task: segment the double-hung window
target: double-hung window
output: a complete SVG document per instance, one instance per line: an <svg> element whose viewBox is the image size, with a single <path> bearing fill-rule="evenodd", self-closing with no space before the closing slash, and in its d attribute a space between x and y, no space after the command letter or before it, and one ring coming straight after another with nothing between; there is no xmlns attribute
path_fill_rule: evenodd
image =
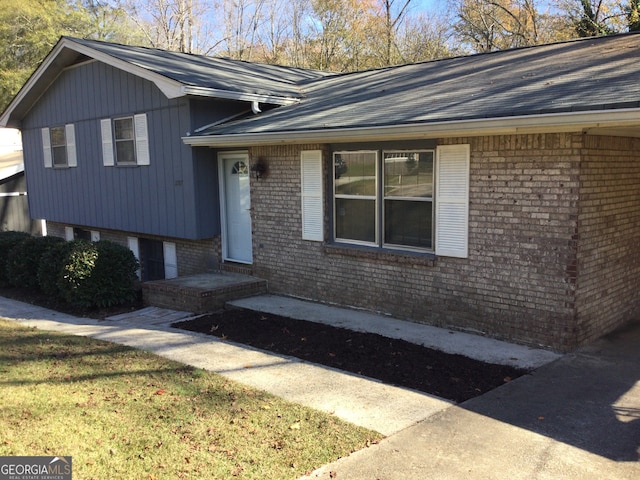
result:
<svg viewBox="0 0 640 480"><path fill-rule="evenodd" d="M138 114L132 116L102 119L101 122L101 128L103 163L106 166L125 166L146 165L150 164L148 133L147 130L147 118L146 114Z"/></svg>
<svg viewBox="0 0 640 480"><path fill-rule="evenodd" d="M431 250L433 245L433 194L434 150L334 152L334 221L336 241L376 246L414 250Z"/></svg>
<svg viewBox="0 0 640 480"><path fill-rule="evenodd" d="M384 249L417 252L434 252L441 256L468 257L468 210L470 145L446 145L433 149L395 149L348 151L337 151L333 153L332 181L333 185L333 240L338 243L369 246Z"/></svg>
<svg viewBox="0 0 640 480"><path fill-rule="evenodd" d="M136 164L135 142L133 117L127 117L114 119L115 163L121 165L132 165Z"/></svg>
<svg viewBox="0 0 640 480"><path fill-rule="evenodd" d="M45 168L77 167L75 139L75 128L73 124L67 124L67 125L48 128L42 128L41 134L42 138L44 161Z"/></svg>

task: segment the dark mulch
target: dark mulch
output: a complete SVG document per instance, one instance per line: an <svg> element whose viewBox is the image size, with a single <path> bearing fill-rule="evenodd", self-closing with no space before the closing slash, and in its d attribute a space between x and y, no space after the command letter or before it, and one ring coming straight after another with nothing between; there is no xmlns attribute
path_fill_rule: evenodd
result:
<svg viewBox="0 0 640 480"><path fill-rule="evenodd" d="M134 302L122 305L99 309L90 309L73 306L61 300L47 295L38 290L22 288L2 287L0 290L0 296L17 300L22 302L40 306L61 312L80 317L99 319L103 319L110 316L137 310L144 308L140 294Z"/></svg>
<svg viewBox="0 0 640 480"><path fill-rule="evenodd" d="M217 336L230 341L277 353L296 357L311 362L377 379L385 383L414 389L458 402L465 401L495 388L528 372L524 370L506 366L485 363L464 356L445 353L401 340L392 339L371 333L362 333L312 322L297 320L281 316L241 309L229 309L193 320L176 323L173 327Z"/></svg>

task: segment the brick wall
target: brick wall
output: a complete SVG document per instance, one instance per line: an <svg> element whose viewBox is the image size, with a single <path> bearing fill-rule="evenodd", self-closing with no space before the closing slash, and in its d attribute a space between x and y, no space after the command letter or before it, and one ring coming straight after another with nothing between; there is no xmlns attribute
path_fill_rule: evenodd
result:
<svg viewBox="0 0 640 480"><path fill-rule="evenodd" d="M218 270L219 268L221 256L220 236L211 239L195 241L167 237L151 236L145 236L145 238L162 241L172 242L176 244L176 250L179 276L182 276ZM87 227L82 228L99 231L101 240L109 240L128 247L128 237L137 234L111 230L103 230ZM51 222L47 222L48 235L65 238L65 224Z"/></svg>
<svg viewBox="0 0 640 480"><path fill-rule="evenodd" d="M577 310L578 323L575 331L580 343L585 343L631 320L640 318L640 139L629 138L585 136L582 156L579 228Z"/></svg>
<svg viewBox="0 0 640 480"><path fill-rule="evenodd" d="M574 346L576 251L581 135L554 134L448 139L440 143L471 143L470 234L468 259L439 257L435 259L414 255L367 251L359 248L339 247L301 240L300 150L323 149L318 145L255 148L250 151L253 158L262 157L269 161L270 177L252 182L254 245L254 268L257 275L268 279L271 292L369 309L428 324L478 331L509 340L564 349ZM327 152L324 169L329 169L331 155Z"/></svg>

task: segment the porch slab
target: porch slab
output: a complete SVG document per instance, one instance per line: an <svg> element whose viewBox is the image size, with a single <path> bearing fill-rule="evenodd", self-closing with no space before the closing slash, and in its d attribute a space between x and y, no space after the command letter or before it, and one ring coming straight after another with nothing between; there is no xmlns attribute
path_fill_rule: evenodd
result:
<svg viewBox="0 0 640 480"><path fill-rule="evenodd" d="M187 276L166 280L161 280L146 282L142 284L143 300L144 304L150 306L183 311L199 314L215 311L223 308L226 302L233 300L266 293L268 288L266 280L247 275L231 272L221 271L219 272Z"/></svg>

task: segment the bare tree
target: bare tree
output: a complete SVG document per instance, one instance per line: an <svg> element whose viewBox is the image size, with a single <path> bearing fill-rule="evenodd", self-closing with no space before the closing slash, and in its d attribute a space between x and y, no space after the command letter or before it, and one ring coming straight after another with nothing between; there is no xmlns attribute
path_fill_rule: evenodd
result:
<svg viewBox="0 0 640 480"><path fill-rule="evenodd" d="M467 52L456 43L452 42L453 31L450 18L444 14L437 14L433 12L428 12L413 16L408 16L405 23L397 32L396 44L400 58L400 63L411 63L448 57Z"/></svg>
<svg viewBox="0 0 640 480"><path fill-rule="evenodd" d="M607 35L624 31L628 28L627 16L624 8L625 6L624 0L558 0L557 8L564 12L566 24L572 29L575 35L583 37L602 35Z"/></svg>
<svg viewBox="0 0 640 480"><path fill-rule="evenodd" d="M548 6L543 11L535 0L458 0L455 7L458 20L454 27L459 38L464 42L470 44L475 51L488 51L533 45L566 38L567 34L558 19L558 15L550 13Z"/></svg>
<svg viewBox="0 0 640 480"><path fill-rule="evenodd" d="M212 25L209 20L213 15L213 6L205 0L126 0L123 6L128 12L131 18L138 26L151 46L164 49L189 53L211 53L216 47L218 42L212 40L211 29Z"/></svg>
<svg viewBox="0 0 640 480"><path fill-rule="evenodd" d="M221 8L223 19L223 39L221 43L222 49L222 53L232 58L251 61L259 35L259 30L262 26L264 21L263 14L263 10L265 6L266 0L222 0Z"/></svg>

